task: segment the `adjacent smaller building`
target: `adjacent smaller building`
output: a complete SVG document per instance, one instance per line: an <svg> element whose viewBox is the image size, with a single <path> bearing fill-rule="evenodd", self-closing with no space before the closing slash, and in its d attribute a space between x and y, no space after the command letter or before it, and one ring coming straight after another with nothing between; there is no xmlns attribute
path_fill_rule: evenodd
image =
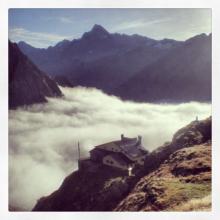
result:
<svg viewBox="0 0 220 220"><path fill-rule="evenodd" d="M148 153L148 152L142 145L142 138L143 137L139 136L136 138L130 138L126 137L122 134L120 140L114 141L100 145L94 147L90 152L90 157L85 160L91 164L91 162L98 164L102 164L113 167L118 168L122 170L128 170L132 168L136 165L138 165L143 166L145 158ZM80 161L83 162L83 160Z"/></svg>

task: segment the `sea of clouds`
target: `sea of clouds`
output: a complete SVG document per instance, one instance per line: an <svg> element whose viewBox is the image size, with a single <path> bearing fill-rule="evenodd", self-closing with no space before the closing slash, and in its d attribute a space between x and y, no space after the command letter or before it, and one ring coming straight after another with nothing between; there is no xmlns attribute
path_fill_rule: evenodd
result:
<svg viewBox="0 0 220 220"><path fill-rule="evenodd" d="M78 87L76 88L60 88L65 96L61 98L49 98L47 104L38 104L24 108L20 108L16 110L10 110L9 115L9 201L10 205L24 209L31 210L38 199L51 193L59 187L65 177L73 171L77 169L77 160L78 156L77 143L79 140L82 156L87 156L89 151L93 146L114 140L119 140L121 134L130 137L135 137L142 134L144 146L150 151L161 145L166 141L170 141L173 135L176 131L196 118L203 119L211 115L211 105L193 102L182 104L156 104L125 102L116 97L107 95L96 89Z"/></svg>

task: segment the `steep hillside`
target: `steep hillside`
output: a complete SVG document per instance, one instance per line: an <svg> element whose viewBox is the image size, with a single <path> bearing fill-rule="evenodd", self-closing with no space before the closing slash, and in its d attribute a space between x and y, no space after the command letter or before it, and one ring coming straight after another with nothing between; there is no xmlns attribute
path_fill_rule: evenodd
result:
<svg viewBox="0 0 220 220"><path fill-rule="evenodd" d="M192 147L184 148L173 153L169 157L165 162L161 164L159 168L154 171L140 180L129 194L115 209L117 211L168 211L185 210L183 211L210 209L211 207L211 196L210 198L211 190L211 147L209 143L201 145L193 145ZM202 199L206 198L205 202L200 201L200 205L194 206L196 200ZM209 196L208 199L205 197Z"/></svg>
<svg viewBox="0 0 220 220"><path fill-rule="evenodd" d="M151 65L148 66L126 82L117 88L113 93L114 94L124 99L133 100L140 102L177 102L200 101L211 101L211 35L201 34L184 42L184 44L179 47L174 49Z"/></svg>
<svg viewBox="0 0 220 220"><path fill-rule="evenodd" d="M130 187L127 181L127 177L119 171L108 167L103 165L98 168L95 172L92 172L84 170L74 172L66 178L59 189L50 195L46 197L41 198L37 203L33 210L34 211L110 211L126 196L130 189Z"/></svg>
<svg viewBox="0 0 220 220"><path fill-rule="evenodd" d="M211 132L212 124L211 117L208 118L200 121L192 121L191 123L177 131L174 135L172 141L170 142L165 143L164 145L159 147L153 151L149 155L146 159L145 169L145 173L148 173L153 170L157 169L160 165L162 163L167 159L168 159L169 155L180 149L184 148L185 147L189 147L195 145L201 145L201 144L209 142L211 139Z"/></svg>
<svg viewBox="0 0 220 220"><path fill-rule="evenodd" d="M144 167L136 170L135 175L129 177L126 173L122 173L118 170L103 165L91 164L85 169L81 169L74 172L64 180L59 189L48 196L41 198L32 210L35 211L133 211L190 210L205 210L210 209L211 177L211 117L201 121L194 121L185 127L176 132L172 141L150 153L146 159Z"/></svg>
<svg viewBox="0 0 220 220"><path fill-rule="evenodd" d="M46 97L61 96L62 94L56 83L49 77L37 68L20 50L17 45L17 44L9 42L9 108L11 109L15 108L19 106L32 104L46 101Z"/></svg>

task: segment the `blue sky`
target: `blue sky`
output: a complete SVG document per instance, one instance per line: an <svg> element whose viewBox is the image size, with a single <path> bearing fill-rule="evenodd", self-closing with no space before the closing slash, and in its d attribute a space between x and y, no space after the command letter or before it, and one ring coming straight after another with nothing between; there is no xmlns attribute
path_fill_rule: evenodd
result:
<svg viewBox="0 0 220 220"><path fill-rule="evenodd" d="M64 39L70 39L80 38L83 33L90 30L94 24L99 24L106 28L110 32L115 32L129 34L138 34L157 39L170 38L178 40L184 40L201 33L211 33L211 9L9 9L9 39L15 42L24 41L36 47L45 47L52 46Z"/></svg>

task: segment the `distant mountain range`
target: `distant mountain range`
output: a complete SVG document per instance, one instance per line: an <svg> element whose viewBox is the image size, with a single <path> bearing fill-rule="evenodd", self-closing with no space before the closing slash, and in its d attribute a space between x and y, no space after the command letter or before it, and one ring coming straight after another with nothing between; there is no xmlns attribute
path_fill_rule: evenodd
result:
<svg viewBox="0 0 220 220"><path fill-rule="evenodd" d="M157 101L174 102L200 101L205 102L211 100L211 35L209 36L202 34L186 41L179 47L175 48L155 62L150 65L148 65L141 71L128 80L116 89L113 93L125 99L131 99L137 101L142 101L153 102Z"/></svg>
<svg viewBox="0 0 220 220"><path fill-rule="evenodd" d="M35 48L24 42L19 42L18 45L22 52L27 55L30 59L38 68L47 73L56 80L59 84L67 86L79 86L94 87L100 89L109 94L115 95L127 100L131 100L141 102L174 102L197 101L211 101L211 35L202 34L194 37L183 42L169 39L157 40L152 39L138 35L112 34L99 25L95 25L90 31L83 34L82 38L70 41L66 40L59 42L56 46L45 49Z"/></svg>
<svg viewBox="0 0 220 220"><path fill-rule="evenodd" d="M42 102L46 102L46 97L61 96L62 94L56 83L51 78L41 71L30 61L28 57L21 52L17 45L17 44L9 42L9 109L13 109L19 106L27 105Z"/></svg>

